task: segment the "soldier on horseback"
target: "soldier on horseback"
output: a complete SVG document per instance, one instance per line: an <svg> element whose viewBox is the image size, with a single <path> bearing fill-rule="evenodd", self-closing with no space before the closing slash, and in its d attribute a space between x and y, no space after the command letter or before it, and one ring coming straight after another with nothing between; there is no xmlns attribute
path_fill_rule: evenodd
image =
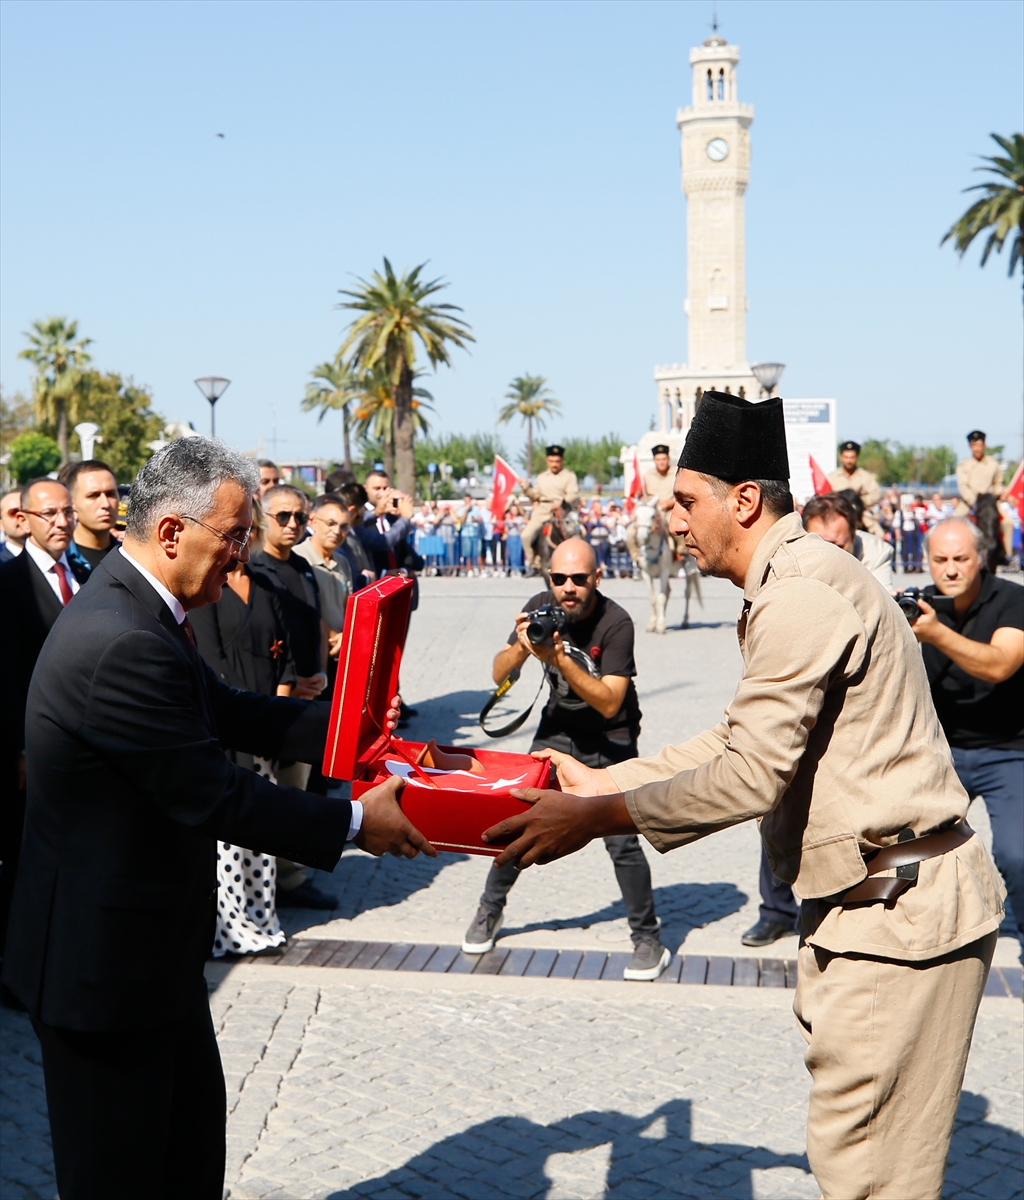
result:
<svg viewBox="0 0 1024 1200"><path fill-rule="evenodd" d="M546 470L538 475L535 485L531 486L527 480L520 478L519 482L528 498L534 503L531 515L522 535L526 577L531 576L546 565L545 560L549 560L552 546L571 536L571 532L558 530L546 543L536 544L544 526L551 523L560 524L571 511L579 496L578 478L572 470L564 468L564 447L555 444L546 447Z"/></svg>

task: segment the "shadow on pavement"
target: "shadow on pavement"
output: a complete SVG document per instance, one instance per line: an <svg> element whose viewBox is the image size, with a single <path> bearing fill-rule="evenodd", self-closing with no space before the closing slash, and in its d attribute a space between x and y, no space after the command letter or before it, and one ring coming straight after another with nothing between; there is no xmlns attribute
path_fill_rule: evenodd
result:
<svg viewBox="0 0 1024 1200"><path fill-rule="evenodd" d="M1024 1195L1024 1138L1018 1131L987 1121L989 1102L984 1096L963 1090L959 1104L947 1164L943 1197L950 1200L967 1195L971 1197L990 1197L994 1200L1020 1200Z"/></svg>
<svg viewBox="0 0 1024 1200"><path fill-rule="evenodd" d="M423 741L433 737L441 744L447 744L468 725L475 725L482 708L491 694L490 688L472 690L464 689L413 702L418 714L400 734L407 739ZM533 692L521 684L508 695L510 705L522 701L521 707L527 707ZM477 730L481 746L490 741L482 731ZM501 739L491 744L491 748L501 750ZM497 715L489 721L490 726L497 724ZM536 687L536 680L531 687Z"/></svg>
<svg viewBox="0 0 1024 1200"><path fill-rule="evenodd" d="M808 1174L805 1155L780 1155L763 1147L738 1144L694 1142L691 1133L691 1101L677 1098L638 1119L616 1111L583 1112L548 1126L522 1118L504 1117L482 1123L442 1141L390 1173L329 1195L329 1200L351 1200L402 1195L454 1195L492 1200L496 1194L546 1198L554 1185L558 1194L616 1197L660 1195L686 1197L729 1196L731 1200L753 1200L752 1169L787 1167ZM580 1177L579 1169L588 1165L565 1162L548 1174L550 1155L573 1154L606 1145L611 1149L606 1181ZM508 1186L494 1185L497 1176Z"/></svg>
<svg viewBox="0 0 1024 1200"><path fill-rule="evenodd" d="M662 942L673 948L681 945L692 930L704 927L742 909L748 899L747 895L730 883L683 883L654 888L655 907L662 924ZM626 907L620 898L600 909L584 914L566 915L516 926L506 922L503 928L503 935L527 933L538 930L586 929L593 925L626 918ZM529 886L528 878L517 887Z"/></svg>

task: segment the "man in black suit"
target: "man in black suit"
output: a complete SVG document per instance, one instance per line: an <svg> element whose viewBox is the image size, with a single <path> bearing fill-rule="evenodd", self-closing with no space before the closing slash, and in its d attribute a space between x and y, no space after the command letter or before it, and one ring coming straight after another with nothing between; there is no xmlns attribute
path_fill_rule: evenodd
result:
<svg viewBox="0 0 1024 1200"><path fill-rule="evenodd" d="M128 1200L137 1196L221 1200L224 1168L225 1092L202 970L213 941L217 839L333 869L348 838L373 854L435 852L400 812L393 780L352 803L277 786L229 761L221 746L272 758L315 759L322 751L327 719L326 705L233 690L217 680L196 653L187 611L216 600L234 564L245 560L258 474L255 464L209 438L177 439L142 467L133 490L124 545L95 568L86 590L56 621L36 666L27 707L28 798L22 855L12 910L3 980L27 1007L41 1044L58 1187L63 1200Z"/></svg>
<svg viewBox="0 0 1024 1200"><path fill-rule="evenodd" d="M20 493L18 517L27 534L21 554L0 565L0 619L4 633L2 654L6 713L2 726L3 764L2 794L0 804L0 952L2 956L21 841L25 806L25 769L24 762L26 701L34 666L51 627L87 576L67 555L74 527L74 514L66 487L46 477L28 483ZM4 992L4 1003L10 1003L10 997Z"/></svg>
<svg viewBox="0 0 1024 1200"><path fill-rule="evenodd" d="M19 487L4 494L0 500L0 523L5 539L0 545L0 565L17 557L22 551L26 535L23 518L21 516L21 488Z"/></svg>

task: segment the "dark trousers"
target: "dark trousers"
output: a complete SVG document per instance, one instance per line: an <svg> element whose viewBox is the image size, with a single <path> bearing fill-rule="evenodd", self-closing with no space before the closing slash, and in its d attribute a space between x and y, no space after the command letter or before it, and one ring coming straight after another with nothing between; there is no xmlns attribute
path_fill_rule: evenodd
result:
<svg viewBox="0 0 1024 1200"><path fill-rule="evenodd" d="M989 815L993 841L993 856L1004 881L1022 945L1024 947L1024 751L985 749L965 749L952 747L955 770L970 798L982 797Z"/></svg>
<svg viewBox="0 0 1024 1200"><path fill-rule="evenodd" d="M37 1021L32 1022L41 1046L57 1183L61 1200L186 1200L222 1200L225 1163L226 1095L220 1059L205 990L188 1016L169 1025L98 1033L61 1030Z"/></svg>
<svg viewBox="0 0 1024 1200"><path fill-rule="evenodd" d="M762 843L759 879L759 888L761 897L760 918L795 925L799 912L799 903L794 894L790 885L776 878L773 873L769 864L766 852Z"/></svg>
<svg viewBox="0 0 1024 1200"><path fill-rule="evenodd" d="M622 895L633 940L657 937L660 927L654 904L650 868L639 842L638 835L610 836L603 839L614 866L615 874ZM600 768L637 756L636 742L621 744L602 739L575 740L562 734L549 734L535 739L530 751L549 748L569 754L589 767ZM500 869L491 865L480 901L481 906L493 913L502 912L508 893L518 880L520 873L512 864Z"/></svg>

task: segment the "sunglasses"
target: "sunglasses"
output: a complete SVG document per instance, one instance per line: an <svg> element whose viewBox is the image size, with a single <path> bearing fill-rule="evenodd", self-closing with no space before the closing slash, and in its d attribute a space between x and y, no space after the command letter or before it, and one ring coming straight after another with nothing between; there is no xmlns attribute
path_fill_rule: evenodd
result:
<svg viewBox="0 0 1024 1200"><path fill-rule="evenodd" d="M301 528L307 524L308 520L308 515L302 511L279 511L273 514L269 514L270 518L276 521L279 526L286 527L293 518L295 520L297 527Z"/></svg>
<svg viewBox="0 0 1024 1200"><path fill-rule="evenodd" d="M591 577L591 573L576 573L569 575L558 572L550 572L549 578L552 584L557 587L564 586L568 579L571 579L575 586L581 588L587 585Z"/></svg>

